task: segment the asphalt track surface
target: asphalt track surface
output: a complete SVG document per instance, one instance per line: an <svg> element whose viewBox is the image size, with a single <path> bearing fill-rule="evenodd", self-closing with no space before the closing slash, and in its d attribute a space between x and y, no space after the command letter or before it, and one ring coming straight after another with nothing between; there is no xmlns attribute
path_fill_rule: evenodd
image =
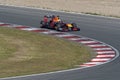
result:
<svg viewBox="0 0 120 80"><path fill-rule="evenodd" d="M46 15L51 14L60 15L63 20L67 22L75 22L80 26L81 30L80 32L69 32L75 34L84 36L93 38L111 45L117 49L120 53L120 19L116 19L110 18L101 17L85 15L75 14L71 14L67 13L50 11L40 10L31 9L19 8L10 7L0 6L0 21L3 22L7 22L11 23L24 25L36 27L39 27L39 23L43 16ZM42 75L31 76L19 78L3 79L6 80L119 80L120 78L119 73L120 75L120 57L118 57L118 58L111 62L106 64L94 67L84 69L69 71L65 72L57 73ZM2 80L1 78L0 80Z"/></svg>

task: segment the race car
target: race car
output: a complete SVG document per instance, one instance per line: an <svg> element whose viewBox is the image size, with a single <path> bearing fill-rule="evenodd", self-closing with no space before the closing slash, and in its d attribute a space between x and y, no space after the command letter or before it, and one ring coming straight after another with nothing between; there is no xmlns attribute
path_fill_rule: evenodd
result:
<svg viewBox="0 0 120 80"><path fill-rule="evenodd" d="M59 16L53 16L55 15L51 16L44 16L44 19L39 23L41 24L40 28L44 28L53 29L59 31L65 31L63 32L68 31L80 31L80 27L79 29L75 23L66 23L60 20Z"/></svg>

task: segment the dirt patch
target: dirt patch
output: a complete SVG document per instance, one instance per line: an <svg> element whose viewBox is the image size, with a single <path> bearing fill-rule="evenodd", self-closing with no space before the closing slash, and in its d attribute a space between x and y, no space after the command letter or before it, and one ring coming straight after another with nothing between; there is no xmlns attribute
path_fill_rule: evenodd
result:
<svg viewBox="0 0 120 80"><path fill-rule="evenodd" d="M108 0L110 1L106 0L0 0L0 4L9 5L24 6L34 7L41 8L53 9L57 10L70 11L79 12L93 14L97 14L104 15L120 17L120 7L119 9L120 5L120 0Z"/></svg>

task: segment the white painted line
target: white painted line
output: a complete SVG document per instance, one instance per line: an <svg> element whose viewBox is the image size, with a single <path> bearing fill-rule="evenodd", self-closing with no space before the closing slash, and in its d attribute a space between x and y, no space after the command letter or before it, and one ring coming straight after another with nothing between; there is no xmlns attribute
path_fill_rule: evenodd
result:
<svg viewBox="0 0 120 80"><path fill-rule="evenodd" d="M76 40L86 39L88 38L69 38L69 40L71 40L75 41Z"/></svg>
<svg viewBox="0 0 120 80"><path fill-rule="evenodd" d="M83 64L79 66L83 67L92 67L97 65L95 64Z"/></svg>
<svg viewBox="0 0 120 80"><path fill-rule="evenodd" d="M6 23L0 22L0 24L4 24Z"/></svg>
<svg viewBox="0 0 120 80"><path fill-rule="evenodd" d="M0 24L0 26L6 26L11 24L5 23L4 24Z"/></svg>
<svg viewBox="0 0 120 80"><path fill-rule="evenodd" d="M112 48L93 48L93 50L112 50Z"/></svg>
<svg viewBox="0 0 120 80"><path fill-rule="evenodd" d="M64 37L71 36L71 37L75 35L69 34L62 34L60 35L55 35L58 37Z"/></svg>
<svg viewBox="0 0 120 80"><path fill-rule="evenodd" d="M86 46L93 47L103 47L107 45L101 44L95 44L97 45L94 44L92 45L88 45Z"/></svg>
<svg viewBox="0 0 120 80"><path fill-rule="evenodd" d="M97 65L103 63L101 62L89 62L87 63L83 63L86 64L93 64Z"/></svg>
<svg viewBox="0 0 120 80"><path fill-rule="evenodd" d="M66 33L54 31L53 33L50 33L50 35L54 35L55 36L63 34L64 34Z"/></svg>
<svg viewBox="0 0 120 80"><path fill-rule="evenodd" d="M55 31L47 30L49 31L41 32L39 33L47 34L58 33Z"/></svg>
<svg viewBox="0 0 120 80"><path fill-rule="evenodd" d="M9 27L13 28L18 27L23 25L21 25L11 24L4 27Z"/></svg>
<svg viewBox="0 0 120 80"><path fill-rule="evenodd" d="M101 54L107 53L105 54L111 53L115 53L115 51L99 51L96 53Z"/></svg>
<svg viewBox="0 0 120 80"><path fill-rule="evenodd" d="M31 28L28 26L16 25L16 26L13 27L17 28Z"/></svg>
<svg viewBox="0 0 120 80"><path fill-rule="evenodd" d="M68 40L73 40L71 41L80 40L80 38L79 38L68 38Z"/></svg>
<svg viewBox="0 0 120 80"><path fill-rule="evenodd" d="M98 62L105 61L105 62L111 59L109 58L105 58L97 59L99 58L95 58L91 60L91 61L95 62L94 61Z"/></svg>
<svg viewBox="0 0 120 80"><path fill-rule="evenodd" d="M100 58L111 57L112 58L116 56L114 55L97 55L96 58Z"/></svg>
<svg viewBox="0 0 120 80"><path fill-rule="evenodd" d="M30 31L35 30L40 30L40 28L33 28L29 27L31 28L23 28L19 30L23 30Z"/></svg>
<svg viewBox="0 0 120 80"><path fill-rule="evenodd" d="M87 43L96 43L96 41L81 41L80 43L86 44Z"/></svg>

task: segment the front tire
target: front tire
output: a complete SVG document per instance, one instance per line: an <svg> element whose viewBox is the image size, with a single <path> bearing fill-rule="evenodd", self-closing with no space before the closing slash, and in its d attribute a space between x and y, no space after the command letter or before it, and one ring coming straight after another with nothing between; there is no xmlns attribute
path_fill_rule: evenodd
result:
<svg viewBox="0 0 120 80"><path fill-rule="evenodd" d="M77 27L76 23L72 23L72 25L73 27Z"/></svg>
<svg viewBox="0 0 120 80"><path fill-rule="evenodd" d="M40 28L47 28L48 24L48 23L43 22L45 21L41 21L40 24Z"/></svg>

